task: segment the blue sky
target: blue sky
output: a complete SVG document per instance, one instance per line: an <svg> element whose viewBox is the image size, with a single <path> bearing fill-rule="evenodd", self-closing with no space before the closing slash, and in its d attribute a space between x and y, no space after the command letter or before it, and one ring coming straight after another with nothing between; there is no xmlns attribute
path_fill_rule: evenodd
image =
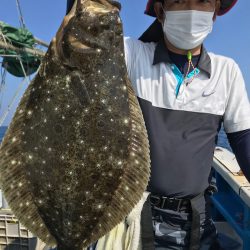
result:
<svg viewBox="0 0 250 250"><path fill-rule="evenodd" d="M205 43L207 50L212 52L230 57L234 59L239 64L245 79L248 92L250 95L250 16L249 12L250 8L250 1L246 0L239 0L235 7L229 13L224 16L217 18L212 34L210 34ZM66 7L66 0L44 0L40 1L28 0L20 0L24 18L27 28L37 37L49 42L55 34L64 16ZM143 14L147 0L121 0L123 8L121 14L124 26L124 32L126 36L139 37L144 30L152 23L154 19ZM19 21L16 6L16 0L1 0L0 16L0 20L15 26L19 26ZM21 79L8 76L6 86L3 105L0 110L0 118L8 103L14 94ZM17 104L16 102L12 111L3 124L8 125ZM19 96L24 92L22 91Z"/></svg>

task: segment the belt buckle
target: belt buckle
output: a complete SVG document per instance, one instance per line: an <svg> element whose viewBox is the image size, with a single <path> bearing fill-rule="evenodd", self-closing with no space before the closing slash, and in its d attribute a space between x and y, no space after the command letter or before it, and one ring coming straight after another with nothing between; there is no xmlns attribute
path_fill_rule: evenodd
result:
<svg viewBox="0 0 250 250"><path fill-rule="evenodd" d="M168 205L172 205L174 203L175 199L170 197L163 197L164 199L163 207L166 201L168 201L166 202L170 204ZM169 207L170 211L171 210L173 209Z"/></svg>
<svg viewBox="0 0 250 250"><path fill-rule="evenodd" d="M174 211L179 212L182 202L182 200L179 200L175 198L162 197L164 198L163 206L162 204L163 207L167 199L167 202L169 202L169 204L174 206L174 208L172 207L173 208L169 208ZM175 205L177 201L177 206L175 206Z"/></svg>

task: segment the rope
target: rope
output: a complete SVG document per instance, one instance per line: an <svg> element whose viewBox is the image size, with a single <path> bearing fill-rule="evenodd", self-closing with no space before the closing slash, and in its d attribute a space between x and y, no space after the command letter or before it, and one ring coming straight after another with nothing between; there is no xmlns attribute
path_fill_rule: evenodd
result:
<svg viewBox="0 0 250 250"><path fill-rule="evenodd" d="M7 71L6 69L1 67L1 76L0 91L0 109L1 111L3 99L5 87L6 87L6 75Z"/></svg>
<svg viewBox="0 0 250 250"><path fill-rule="evenodd" d="M3 101L4 91L6 86L5 82L6 84L6 75L7 71L6 69L2 67L2 61L1 64L1 77L0 92L0 110L1 110ZM0 29L0 35L5 45L6 43L7 45L7 42L4 35Z"/></svg>
<svg viewBox="0 0 250 250"><path fill-rule="evenodd" d="M19 85L17 90L12 98L10 103L8 104L7 108L3 114L1 118L0 116L0 126L2 126L4 122L12 107L18 95L21 90L21 89L26 81L28 82L28 78L26 76L21 83Z"/></svg>
<svg viewBox="0 0 250 250"><path fill-rule="evenodd" d="M7 107L7 108L3 114L1 118L0 116L0 127L2 126L5 120L13 106L16 99L17 99L18 95L22 88L25 82L27 82L28 86L30 83L30 81L26 74L24 69L23 64L20 57L19 56L19 61L25 77L24 78L23 80L19 85L15 93Z"/></svg>
<svg viewBox="0 0 250 250"><path fill-rule="evenodd" d="M22 28L26 28L24 20L22 13L21 6L19 0L16 0L17 9L19 14L19 19L20 25Z"/></svg>
<svg viewBox="0 0 250 250"><path fill-rule="evenodd" d="M1 28L0 30L0 34L2 38L1 40L3 40L6 45L7 43L6 38L4 34L3 35Z"/></svg>
<svg viewBox="0 0 250 250"><path fill-rule="evenodd" d="M25 53L29 53L35 56L44 57L45 53L44 51L36 49L24 48L18 48L8 43L5 43L0 40L0 47L8 50L9 49L21 54L22 53L27 52Z"/></svg>

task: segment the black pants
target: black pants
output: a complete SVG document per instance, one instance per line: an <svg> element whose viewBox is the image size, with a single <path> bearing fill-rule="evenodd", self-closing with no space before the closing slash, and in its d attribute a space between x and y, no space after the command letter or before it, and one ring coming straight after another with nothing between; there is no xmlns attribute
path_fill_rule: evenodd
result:
<svg viewBox="0 0 250 250"><path fill-rule="evenodd" d="M154 244L156 250L189 250L191 223L191 212L186 210L176 212L171 210L163 209L152 207L152 217L154 233ZM199 201L200 223L200 250L221 250L221 249L217 240L217 234L216 229L211 218L210 205L209 197L202 197Z"/></svg>

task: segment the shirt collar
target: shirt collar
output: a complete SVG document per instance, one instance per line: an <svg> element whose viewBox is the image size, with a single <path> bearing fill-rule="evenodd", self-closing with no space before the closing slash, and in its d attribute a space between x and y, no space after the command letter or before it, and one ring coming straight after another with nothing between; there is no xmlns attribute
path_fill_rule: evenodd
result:
<svg viewBox="0 0 250 250"><path fill-rule="evenodd" d="M161 39L157 44L155 50L153 62L153 65L155 65L162 62L168 63L172 63L171 59L169 55L168 50L163 39ZM198 64L198 68L206 73L210 79L211 73L211 60L204 46L202 46L201 55Z"/></svg>

